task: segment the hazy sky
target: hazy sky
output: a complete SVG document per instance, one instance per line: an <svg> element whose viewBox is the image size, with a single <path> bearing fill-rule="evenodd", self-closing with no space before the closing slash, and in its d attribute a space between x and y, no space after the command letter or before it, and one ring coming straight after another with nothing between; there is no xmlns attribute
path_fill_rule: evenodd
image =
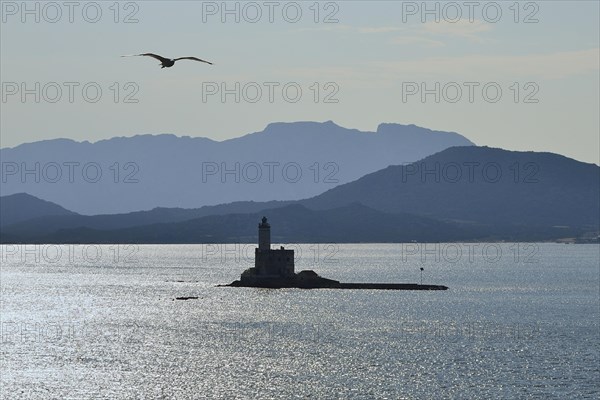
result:
<svg viewBox="0 0 600 400"><path fill-rule="evenodd" d="M61 137L93 141L118 136L169 133L222 140L261 130L273 121L331 120L345 127L374 131L380 122L410 123L434 129L459 132L478 144L517 150L551 151L589 162L599 163L599 3L595 1L547 2L428 2L425 10L422 2L381 1L297 2L170 2L154 1L126 2L26 2L2 1L1 48L1 147L12 147L21 143ZM215 62L214 66L192 61L180 61L172 68L160 70L157 60L145 57L123 58L119 55L151 51L168 57L195 56Z"/></svg>

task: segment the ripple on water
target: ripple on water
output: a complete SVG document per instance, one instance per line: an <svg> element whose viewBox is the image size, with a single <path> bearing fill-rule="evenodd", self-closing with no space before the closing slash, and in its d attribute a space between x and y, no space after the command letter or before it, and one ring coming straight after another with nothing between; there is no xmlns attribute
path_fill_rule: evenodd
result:
<svg viewBox="0 0 600 400"><path fill-rule="evenodd" d="M7 398L98 398L121 399L141 398L290 399L541 398L574 399L599 398L599 343L598 254L596 246L540 245L537 263L526 264L507 257L492 264L481 258L450 263L415 258L402 260L397 245L337 245L334 260L301 259L297 269L313 268L323 275L344 281L418 282L420 266L424 266L424 281L450 285L447 292L426 292L221 288L213 286L236 279L249 261L199 257L200 246L140 246L131 264L105 262L99 266L75 259L49 264L3 260L1 267L2 324L1 369L2 389ZM184 296L199 297L186 302L172 299ZM315 249L306 244L304 255Z"/></svg>

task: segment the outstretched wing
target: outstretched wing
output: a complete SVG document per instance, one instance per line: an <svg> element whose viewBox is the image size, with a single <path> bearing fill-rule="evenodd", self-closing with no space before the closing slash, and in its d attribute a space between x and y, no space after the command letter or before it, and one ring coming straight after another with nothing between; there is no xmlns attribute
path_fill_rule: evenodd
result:
<svg viewBox="0 0 600 400"><path fill-rule="evenodd" d="M187 59L188 60L193 60L205 63L212 65L213 65L213 63L208 61L204 60L194 57L182 57L172 60L174 61Z"/></svg>
<svg viewBox="0 0 600 400"><path fill-rule="evenodd" d="M139 54L136 56L148 56L154 58L158 60L162 63L172 61L169 59L156 54L150 53L142 53L144 54Z"/></svg>
<svg viewBox="0 0 600 400"><path fill-rule="evenodd" d="M125 55L120 56L123 57L144 56L147 56L152 57L158 60L162 63L170 61L170 59L165 58L159 55L151 53L145 53L141 54Z"/></svg>

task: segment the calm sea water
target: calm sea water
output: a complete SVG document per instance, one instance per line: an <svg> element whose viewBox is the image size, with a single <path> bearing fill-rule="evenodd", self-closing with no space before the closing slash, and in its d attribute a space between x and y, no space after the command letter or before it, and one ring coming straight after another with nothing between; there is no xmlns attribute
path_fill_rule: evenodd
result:
<svg viewBox="0 0 600 400"><path fill-rule="evenodd" d="M551 244L343 245L291 245L296 250L297 270L312 268L323 276L347 282L419 282L430 283L448 285L450 290L425 292L353 290L276 290L214 287L238 278L241 272L252 265L253 245L119 246L2 246L0 278L1 294L1 391L3 399L205 399L490 399L494 398L597 399L600 394L600 327L599 246ZM179 300L175 297L194 297L198 299Z"/></svg>

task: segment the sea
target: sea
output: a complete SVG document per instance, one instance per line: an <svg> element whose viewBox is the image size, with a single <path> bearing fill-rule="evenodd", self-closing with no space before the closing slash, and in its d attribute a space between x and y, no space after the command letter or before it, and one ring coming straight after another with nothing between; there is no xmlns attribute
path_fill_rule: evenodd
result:
<svg viewBox="0 0 600 400"><path fill-rule="evenodd" d="M277 244L295 250L297 271L310 268L325 277L345 282L419 283L447 285L447 291L336 290L332 289L268 289L217 287L239 278L240 273L253 266L254 244L158 245L5 245L0 247L1 332L0 355L0 399L599 399L600 393L600 245L596 244L521 243L371 244L328 244Z"/></svg>

